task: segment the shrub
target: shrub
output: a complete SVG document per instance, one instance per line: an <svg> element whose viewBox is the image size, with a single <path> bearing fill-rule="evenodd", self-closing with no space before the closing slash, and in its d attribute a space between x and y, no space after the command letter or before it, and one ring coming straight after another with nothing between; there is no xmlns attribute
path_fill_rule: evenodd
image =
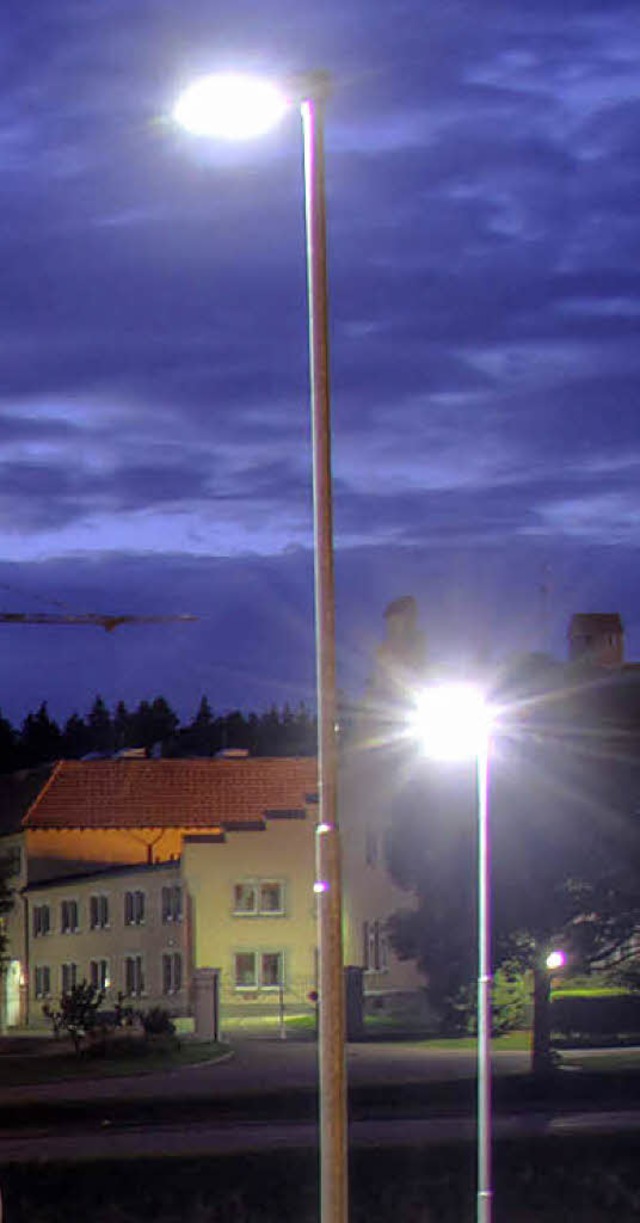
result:
<svg viewBox="0 0 640 1223"><path fill-rule="evenodd" d="M491 1008L492 1036L500 1036L526 1026L530 1002L530 990L525 976L513 962L507 960L494 974L492 987ZM477 1029L477 986L473 984L459 989L455 996L448 999L442 1014L441 1032L449 1036L476 1034Z"/></svg>
<svg viewBox="0 0 640 1223"><path fill-rule="evenodd" d="M622 962L610 970L607 975L608 979L614 984L635 993L640 992L640 957L636 957Z"/></svg>
<svg viewBox="0 0 640 1223"><path fill-rule="evenodd" d="M492 992L492 1034L498 1036L525 1027L529 1008L529 990L525 976L511 963L507 962L498 969L494 976Z"/></svg>
<svg viewBox="0 0 640 1223"><path fill-rule="evenodd" d="M55 1035L65 1032L71 1037L76 1053L80 1052L83 1039L95 1030L98 1024L97 1013L104 999L104 993L97 991L95 987L84 980L83 982L61 997L59 1007L56 1011L48 1003L43 1006L43 1014L51 1024Z"/></svg>
<svg viewBox="0 0 640 1223"><path fill-rule="evenodd" d="M130 1027L134 1026L137 1017L137 1013L134 1007L125 1001L125 995L120 991L118 994L115 1008L113 1014L113 1026L116 1028Z"/></svg>
<svg viewBox="0 0 640 1223"><path fill-rule="evenodd" d="M558 992L551 999L551 1028L567 1039L598 1039L610 1040L616 1037L640 1035L640 999L637 995L620 993L583 993Z"/></svg>
<svg viewBox="0 0 640 1223"><path fill-rule="evenodd" d="M157 1006L151 1008L147 1011L140 1011L138 1016L143 1028L146 1037L165 1037L169 1038L175 1036L175 1024L172 1019L170 1013L163 1007Z"/></svg>

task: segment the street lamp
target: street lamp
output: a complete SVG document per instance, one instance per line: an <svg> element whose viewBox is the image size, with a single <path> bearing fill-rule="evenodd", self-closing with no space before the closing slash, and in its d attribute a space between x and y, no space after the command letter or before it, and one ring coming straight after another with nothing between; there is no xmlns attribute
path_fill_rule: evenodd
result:
<svg viewBox="0 0 640 1223"><path fill-rule="evenodd" d="M318 730L319 819L316 834L316 890L318 903L320 1163L321 1223L345 1223L348 1214L347 1127L341 864L337 804L337 774L338 770L335 618L328 327L328 296L324 151L324 112L330 84L325 73L311 73L282 86L240 75L217 75L200 78L179 97L173 113L177 122L195 135L242 140L263 133L281 118L292 105L300 106L303 131L305 209L312 436L316 666Z"/></svg>
<svg viewBox="0 0 640 1223"><path fill-rule="evenodd" d="M489 758L492 712L479 689L469 684L451 683L426 688L418 698L414 726L419 734L426 754L434 759L449 761L476 760L478 823L478 963L477 1008L477 1223L491 1223L493 1198L491 1168L492 1124L491 1097L491 954L489 784Z"/></svg>

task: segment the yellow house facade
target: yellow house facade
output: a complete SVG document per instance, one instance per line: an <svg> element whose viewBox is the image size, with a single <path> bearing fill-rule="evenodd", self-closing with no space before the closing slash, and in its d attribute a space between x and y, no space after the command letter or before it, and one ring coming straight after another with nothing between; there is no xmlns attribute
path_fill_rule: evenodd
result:
<svg viewBox="0 0 640 1223"><path fill-rule="evenodd" d="M194 964L219 969L222 1013L231 1018L262 1014L282 1008L289 1012L310 1010L310 994L317 982L314 862L315 811L308 809L280 818L268 818L264 831L230 832L223 838L186 835L182 862L184 878L196 917L194 924Z"/></svg>
<svg viewBox="0 0 640 1223"><path fill-rule="evenodd" d="M318 817L316 761L308 758L235 758L163 760L127 759L58 763L28 808L17 837L22 855L19 895L11 920L10 955L19 984L19 1004L4 1002L4 1025L42 1022L42 1006L84 979L105 991L107 1008L121 995L141 1009L161 1004L177 1016L193 1014L195 971L206 968L219 970L222 1022L243 1017L313 1010L317 975L315 875L315 831ZM421 987L415 970L397 960L386 936L385 922L401 899L385 868L382 823L374 829L360 798L350 792L349 770L345 762L341 806L343 858L345 964L363 969L365 995L379 1006L398 999Z"/></svg>
<svg viewBox="0 0 640 1223"><path fill-rule="evenodd" d="M29 964L26 1024L37 1027L44 1022L43 1006L55 1004L60 996L85 980L104 994L104 1009L112 1011L120 1000L143 1009L161 1005L178 1016L187 1013L191 964L188 920L179 863L168 862L136 867L114 867L27 885L23 893Z"/></svg>

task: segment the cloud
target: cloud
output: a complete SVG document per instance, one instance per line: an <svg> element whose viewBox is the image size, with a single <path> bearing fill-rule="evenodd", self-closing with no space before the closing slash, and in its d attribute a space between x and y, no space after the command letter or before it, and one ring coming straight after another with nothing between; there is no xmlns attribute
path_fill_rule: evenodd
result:
<svg viewBox="0 0 640 1223"><path fill-rule="evenodd" d="M199 0L180 4L30 0L7 23L12 42L0 96L0 321L3 556L23 564L27 587L48 557L64 585L72 571L98 574L105 590L126 593L127 552L164 594L181 572L252 590L259 608L261 576L279 588L279 609L299 605L282 575L295 569L288 547L308 566L311 528L306 299L299 130L295 117L261 146L219 150L186 140L167 123L168 107L183 80L242 54L245 65L287 70L327 64L336 81L326 120L336 531L347 637L359 620L358 602L393 594L450 566L435 588L448 609L481 579L495 610L504 604L530 625L525 598L511 599L510 569L493 558L516 555L521 570L549 548L584 565L593 547L613 589L623 592L606 557L614 539L632 591L639 367L636 330L640 284L634 261L640 238L637 75L632 53L639 20L636 5L558 4L461 0L429 12L416 0L331 0L316 10L285 0L218 6ZM243 631L257 636L259 617L218 594L228 612L229 649L241 657ZM257 673L271 653L250 656Z"/></svg>
<svg viewBox="0 0 640 1223"><path fill-rule="evenodd" d="M637 491L637 473L639 464L636 459L634 487L625 491L600 493L571 498L559 497L552 502L537 507L538 524L530 529L530 534L562 535L608 546L623 545L637 548L640 544L640 497Z"/></svg>
<svg viewBox="0 0 640 1223"><path fill-rule="evenodd" d="M132 626L108 635L94 628L0 626L7 645L0 653L2 711L16 722L47 698L54 717L65 718L74 708L86 713L98 691L112 707L121 698L131 706L162 692L184 718L192 717L204 691L216 710L266 708L272 703L314 701L313 589L312 556L307 549L295 549L276 557L246 556L228 559L118 554L0 566L0 594L4 611L119 612L144 615L196 614L197 622ZM518 650L545 649L565 657L567 620L574 611L615 609L621 612L627 631L627 657L640 656L640 623L635 559L638 548L621 543L615 549L546 536L478 547L475 541L454 540L443 548L436 522L423 518L419 541L400 548L395 542L348 549L338 554L336 571L339 684L351 697L361 691L372 669L373 653L384 632L382 614L387 603L400 594L415 594L433 659L453 665L474 665L480 656L499 662Z"/></svg>

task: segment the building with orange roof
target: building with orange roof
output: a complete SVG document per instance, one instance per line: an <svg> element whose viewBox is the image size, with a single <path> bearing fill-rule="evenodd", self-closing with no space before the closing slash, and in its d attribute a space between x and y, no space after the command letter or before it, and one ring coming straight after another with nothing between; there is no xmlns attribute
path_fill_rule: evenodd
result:
<svg viewBox="0 0 640 1223"><path fill-rule="evenodd" d="M194 975L201 969L218 968L223 1021L267 1013L310 1011L317 980L316 902L314 892L317 765L311 758L254 758L233 751L220 758L176 759L130 758L60 762L43 776L14 837L22 855L21 898L14 912L10 955L14 983L11 1005L4 1001L4 1023L42 1024L42 1005L86 979L105 991L107 1007L122 994L143 1009L160 1004L181 1017L192 1014ZM364 980L377 997L415 990L417 978L412 966L396 961L377 914L394 910L398 897L381 858L374 863L359 813L352 824L345 810L345 963L365 970ZM375 889L376 925L370 919L367 900ZM15 983L22 982L17 1005Z"/></svg>

